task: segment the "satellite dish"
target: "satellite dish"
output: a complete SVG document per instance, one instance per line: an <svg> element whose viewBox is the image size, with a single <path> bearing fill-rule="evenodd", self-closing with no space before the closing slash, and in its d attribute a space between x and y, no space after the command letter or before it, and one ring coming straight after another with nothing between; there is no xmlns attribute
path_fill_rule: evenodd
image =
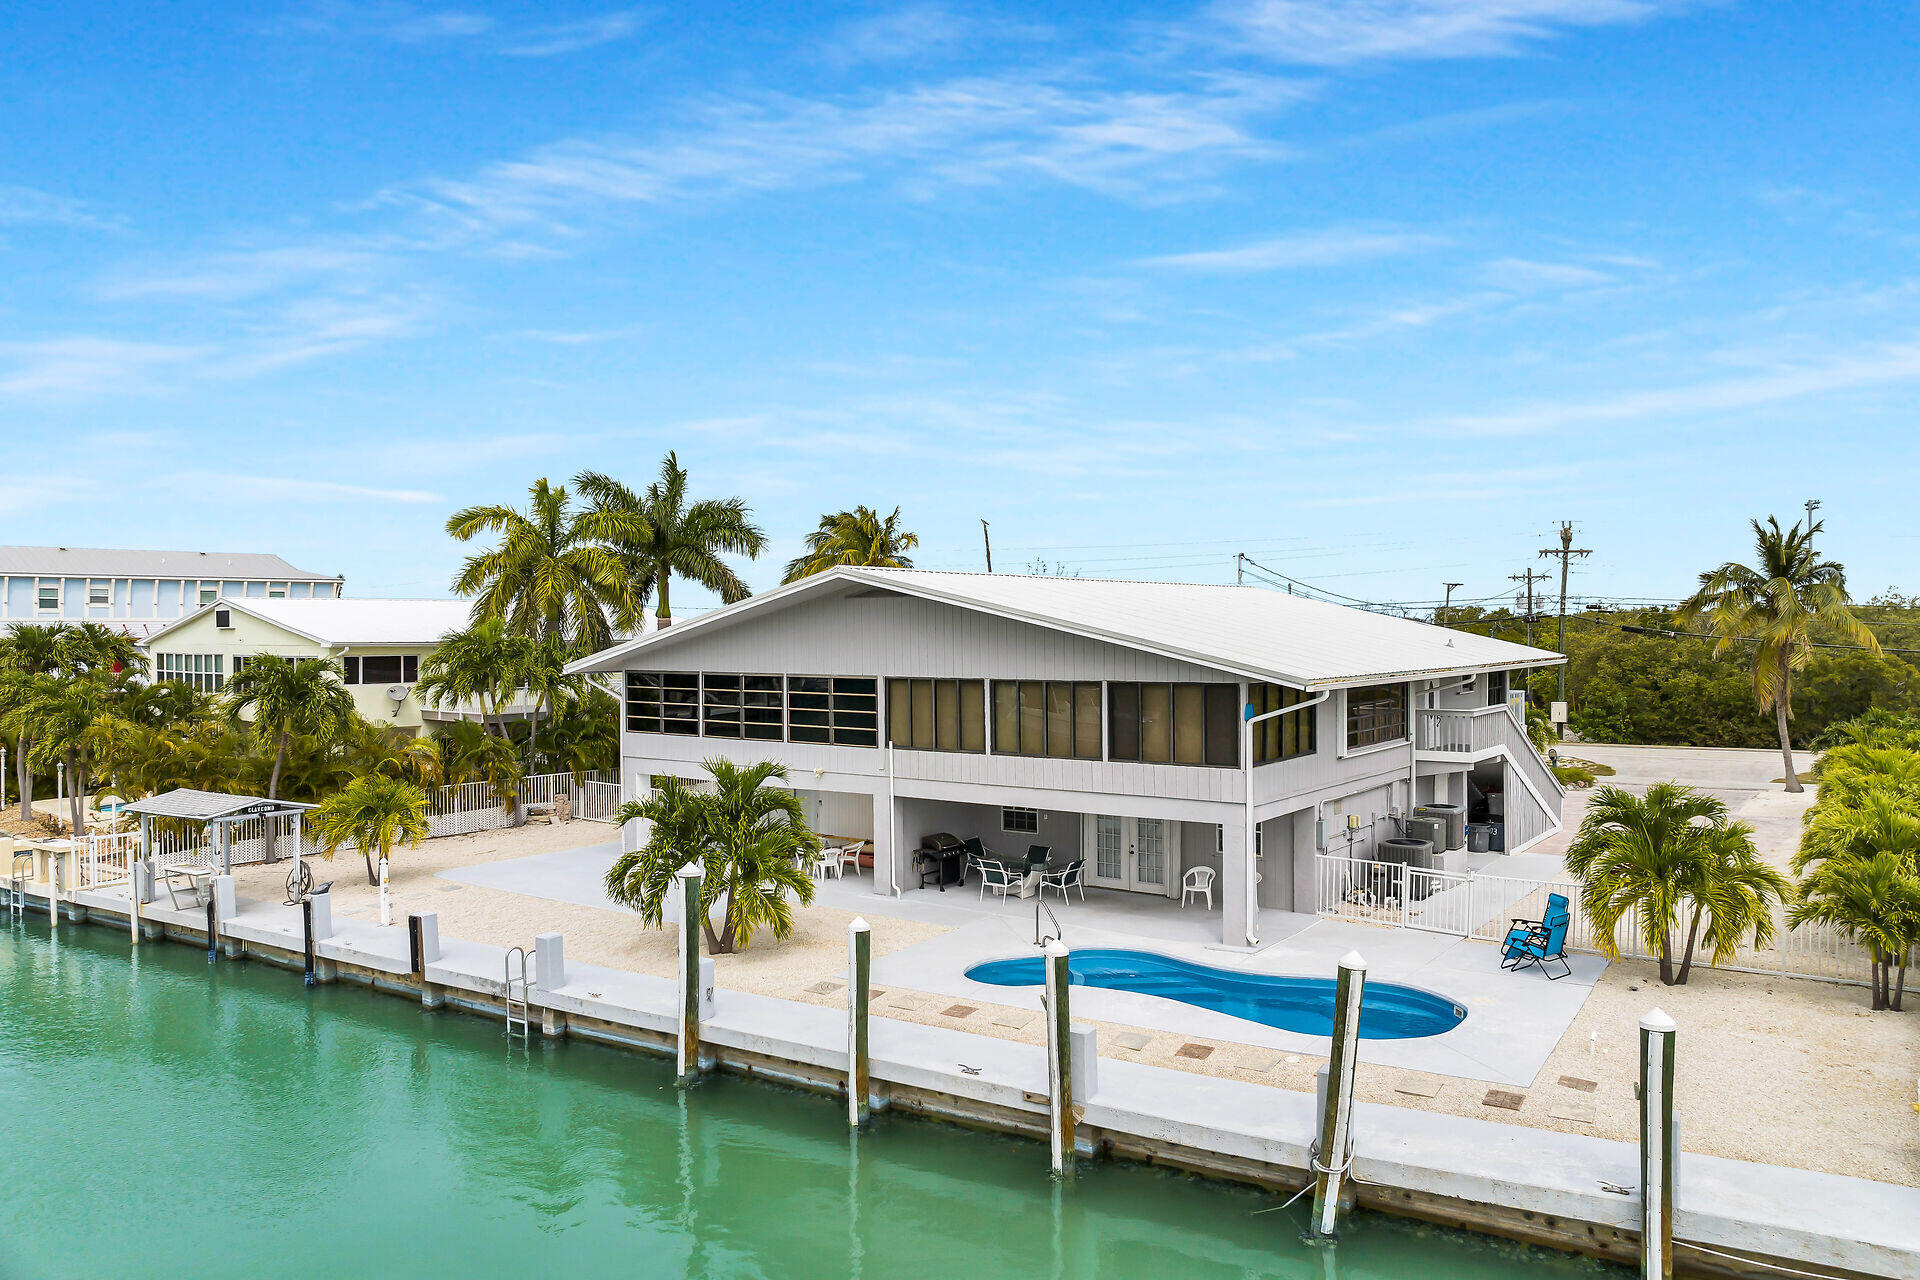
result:
<svg viewBox="0 0 1920 1280"><path fill-rule="evenodd" d="M387 687L386 696L393 701L397 703L404 701L410 692L409 687L401 683Z"/></svg>

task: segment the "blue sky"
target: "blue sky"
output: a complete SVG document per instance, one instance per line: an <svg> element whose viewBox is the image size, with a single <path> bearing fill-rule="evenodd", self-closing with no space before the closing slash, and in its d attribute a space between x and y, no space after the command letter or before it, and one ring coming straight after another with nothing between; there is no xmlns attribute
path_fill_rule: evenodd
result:
<svg viewBox="0 0 1920 1280"><path fill-rule="evenodd" d="M775 543L747 577L764 588L824 509L899 503L930 568L978 568L981 518L1004 570L1040 558L1091 575L1231 580L1234 551L1326 588L1380 601L1503 595L1564 518L1595 551L1573 588L1595 596L1673 597L1701 567L1745 550L1744 519L1818 498L1858 594L1920 587L1913 513L1920 400L1920 132L1910 7L1594 0L1232 0L1200 5L1021 5L51 4L22 1L0 16L0 434L12 483L0 492L1 541L276 551L308 569L346 573L352 594L442 595L463 551L441 531L449 512L591 466L643 483L674 447L703 493L745 496Z"/></svg>

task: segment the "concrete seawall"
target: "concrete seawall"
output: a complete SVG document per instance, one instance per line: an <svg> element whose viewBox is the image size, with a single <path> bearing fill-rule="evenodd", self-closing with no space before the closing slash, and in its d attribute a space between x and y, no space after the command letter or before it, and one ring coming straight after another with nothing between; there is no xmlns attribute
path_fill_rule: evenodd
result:
<svg viewBox="0 0 1920 1280"><path fill-rule="evenodd" d="M1361 1206L1628 1263L1638 1259L1638 1150L1629 1144L1365 1103L1358 1108L1355 1172ZM1823 1277L1920 1276L1920 1189L1689 1154L1682 1162L1676 1221L1678 1271L1701 1276L1778 1276L1780 1266ZM1247 1183L1290 1194L1310 1181L1308 1151L1315 1125L1311 1095L1103 1058L1077 1133L1081 1149ZM872 1029L872 1080L876 1097L889 1109L1044 1139L1048 1129L1047 1063L1040 1047L877 1017ZM406 929L344 918L315 947L316 975L491 1018L505 1018L504 948L444 938L439 959L413 972ZM845 1015L839 1010L721 989L701 1042L712 1068L840 1095L846 1078ZM679 990L670 979L569 962L561 986L528 993L536 1034L565 1035L671 1056L675 1050ZM245 901L218 927L221 952L299 970L305 965L300 916L296 908ZM153 903L140 907L145 936L207 948L206 916ZM80 894L61 904L65 917L128 930L130 903L122 887Z"/></svg>

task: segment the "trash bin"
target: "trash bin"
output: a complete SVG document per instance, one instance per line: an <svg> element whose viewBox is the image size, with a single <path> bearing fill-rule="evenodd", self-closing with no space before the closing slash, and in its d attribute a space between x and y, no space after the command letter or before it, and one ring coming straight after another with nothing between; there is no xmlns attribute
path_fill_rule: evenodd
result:
<svg viewBox="0 0 1920 1280"><path fill-rule="evenodd" d="M1490 852L1505 852L1506 846L1504 832L1504 822L1493 822L1488 824L1490 831Z"/></svg>
<svg viewBox="0 0 1920 1280"><path fill-rule="evenodd" d="M1492 829L1489 823L1473 823L1467 825L1467 848L1470 853L1485 853L1491 851Z"/></svg>

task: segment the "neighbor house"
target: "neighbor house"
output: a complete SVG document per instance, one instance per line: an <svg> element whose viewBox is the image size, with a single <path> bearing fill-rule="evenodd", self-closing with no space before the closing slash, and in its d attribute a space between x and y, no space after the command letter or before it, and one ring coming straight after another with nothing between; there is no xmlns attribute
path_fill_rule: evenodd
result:
<svg viewBox="0 0 1920 1280"><path fill-rule="evenodd" d="M422 665L446 634L470 625L472 604L466 600L233 598L221 596L148 637L144 644L151 662L152 680L181 679L209 692L219 692L232 674L262 653L286 659L330 658L339 662L360 715L414 734L436 722L478 716L472 705L437 708L422 701L414 691Z"/></svg>
<svg viewBox="0 0 1920 1280"><path fill-rule="evenodd" d="M1509 698L1510 673L1563 661L1551 652L1258 588L841 567L602 651L568 670L619 674L624 684L623 786L631 797L663 775L699 779L704 758L782 761L823 834L872 842L876 893L917 890L914 851L929 833L974 837L1016 859L1033 843L1049 846L1055 864L1082 857L1087 885L1178 900L1186 872L1210 867L1226 943L1254 944L1261 911L1314 911L1316 851L1366 857L1417 804L1452 803L1498 819L1506 851L1520 851L1560 826L1561 789L1525 734L1523 709Z"/></svg>
<svg viewBox="0 0 1920 1280"><path fill-rule="evenodd" d="M332 598L341 595L343 579L297 569L279 557L269 554L15 546L0 548L0 625L102 622L140 638L222 597L254 600Z"/></svg>

